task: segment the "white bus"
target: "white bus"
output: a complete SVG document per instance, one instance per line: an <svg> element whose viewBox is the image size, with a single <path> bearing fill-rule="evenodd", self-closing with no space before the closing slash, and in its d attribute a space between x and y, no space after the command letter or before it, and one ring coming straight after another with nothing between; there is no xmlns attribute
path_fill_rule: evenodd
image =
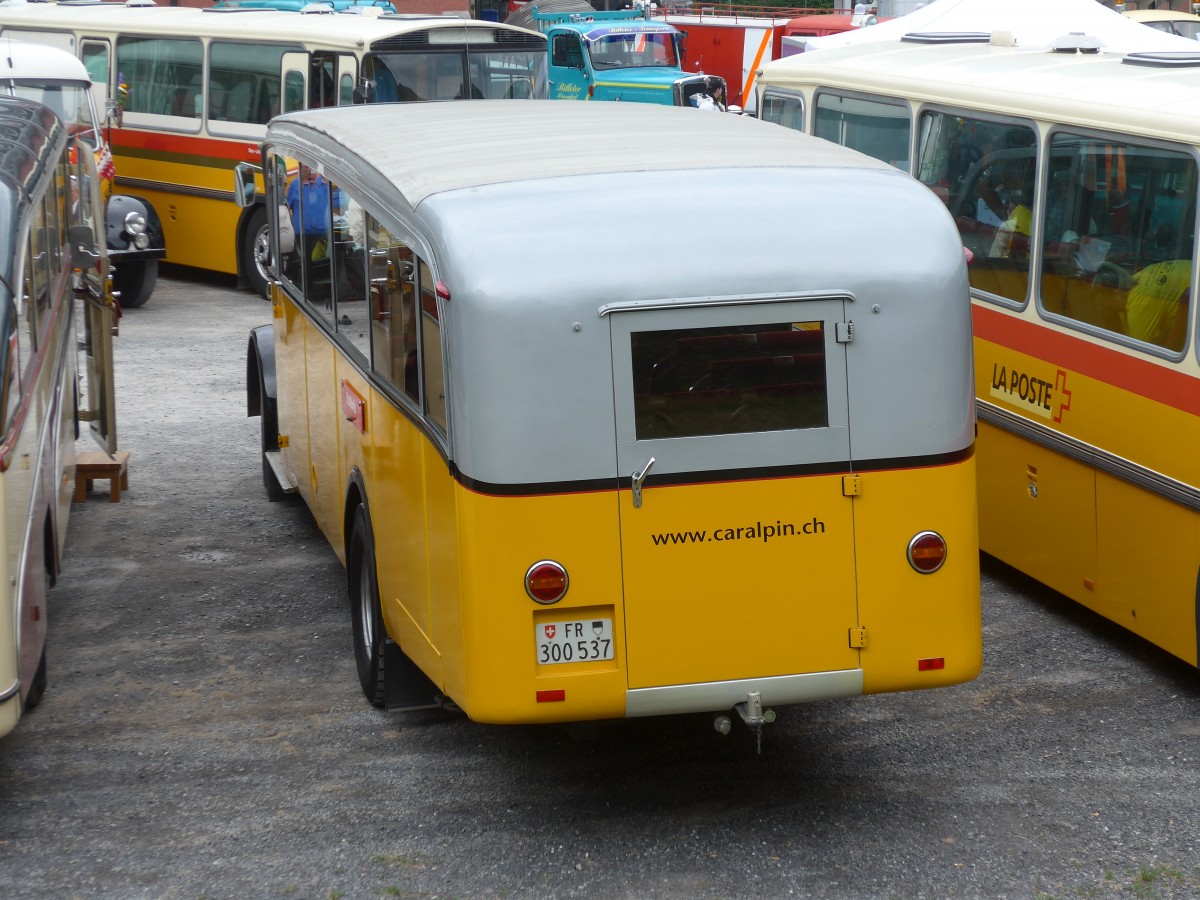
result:
<svg viewBox="0 0 1200 900"><path fill-rule="evenodd" d="M112 265L112 287L124 308L140 307L148 301L156 285L158 262L165 254L161 223L153 206L142 197L113 192L114 167L98 111L104 108L103 87L94 85L80 60L64 50L24 41L5 40L0 58L0 93L37 101L51 108L62 119L75 139L86 144L97 157L108 260Z"/></svg>
<svg viewBox="0 0 1200 900"><path fill-rule="evenodd" d="M852 147L907 170L946 202L970 251L979 429L979 488L981 548L1195 666L1200 628L1200 468L1193 448L1200 439L1200 372L1196 336L1196 229L1200 176L1200 51L1105 53L1085 34L1064 36L1055 50L1025 50L979 35L911 35L893 44L826 49L765 66L760 83L762 116ZM864 227L864 246L877 248L908 223L878 220Z"/></svg>
<svg viewBox="0 0 1200 900"><path fill-rule="evenodd" d="M75 397L80 373L74 285L95 283L88 277L79 282L74 270L81 265L91 271L104 261L96 238L101 206L93 154L76 145L63 121L47 106L28 100L0 96L0 209L3 213L0 258L0 495L4 515L0 541L0 736L12 731L24 711L38 702L46 685L47 592L60 571L74 486L78 422L89 415ZM111 328L111 318L92 316L93 308L105 309L102 295L88 303L87 333ZM111 372L89 368L86 377L111 380Z"/></svg>
<svg viewBox="0 0 1200 900"><path fill-rule="evenodd" d="M473 98L531 97L544 92L545 37L525 29L446 16L312 14L256 9L198 9L40 3L0 9L0 34L61 46L80 56L95 82L105 85L116 112L110 136L119 185L149 199L161 215L169 262L239 275L240 282L266 296L266 214L261 206L240 211L233 203L230 173L239 162L255 162L267 120L279 112L352 103Z"/></svg>

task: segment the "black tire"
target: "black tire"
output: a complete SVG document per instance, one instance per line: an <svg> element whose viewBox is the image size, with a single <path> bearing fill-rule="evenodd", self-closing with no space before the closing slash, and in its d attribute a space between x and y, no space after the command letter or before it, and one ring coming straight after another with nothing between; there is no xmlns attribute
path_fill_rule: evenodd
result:
<svg viewBox="0 0 1200 900"><path fill-rule="evenodd" d="M259 207L251 216L244 232L240 258L243 282L254 292L264 299L268 297L269 274L267 267L270 257L269 232L265 208Z"/></svg>
<svg viewBox="0 0 1200 900"><path fill-rule="evenodd" d="M34 709L40 702L48 685L46 650L43 646L38 668L31 683L24 705L26 710Z"/></svg>
<svg viewBox="0 0 1200 900"><path fill-rule="evenodd" d="M118 293L120 305L124 309L132 309L142 307L150 298L157 283L158 259L122 261L117 264L113 276L113 290Z"/></svg>
<svg viewBox="0 0 1200 900"><path fill-rule="evenodd" d="M360 504L355 511L347 555L347 581L351 609L356 666L364 696L373 706L384 708L386 700L384 654L386 636L379 596L372 534L365 509Z"/></svg>
<svg viewBox="0 0 1200 900"><path fill-rule="evenodd" d="M267 452L276 452L278 448L278 429L275 407L260 386L260 416L263 482L267 498L271 502L281 502L288 499L288 493L284 491L267 457Z"/></svg>

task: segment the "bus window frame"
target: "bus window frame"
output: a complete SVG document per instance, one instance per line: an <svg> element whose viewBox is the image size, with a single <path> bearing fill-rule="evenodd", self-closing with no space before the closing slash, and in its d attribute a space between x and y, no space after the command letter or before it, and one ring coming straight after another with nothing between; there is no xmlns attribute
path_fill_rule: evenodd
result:
<svg viewBox="0 0 1200 900"><path fill-rule="evenodd" d="M811 118L811 133L819 137L825 137L817 132L821 110L821 98L829 96L852 101L859 101L877 106L892 107L907 111L908 136L905 145L908 155L904 165L899 165L897 161L884 159L858 147L853 149L907 172L911 173L915 156L914 134L918 120L911 101L903 98L882 97L864 92L844 90L819 86L813 93L810 114L807 118ZM843 146L850 146L839 141L835 141L829 138L823 138ZM905 120L904 116L889 117L898 121ZM839 125L844 132L844 121Z"/></svg>
<svg viewBox="0 0 1200 900"><path fill-rule="evenodd" d="M766 121L807 134L809 106L806 95L802 92L772 86L764 90L760 103L758 117ZM767 117L766 112L769 103L774 100L779 100L784 102L793 101L798 105L799 113L799 122L798 126L779 120Z"/></svg>
<svg viewBox="0 0 1200 900"><path fill-rule="evenodd" d="M1044 261L1044 241L1041 235L1048 203L1049 178L1042 178L1046 183L1039 186L1039 198L1042 204L1036 217L1037 237L1035 241L1038 267L1036 274L1036 305L1038 316L1046 321L1134 351L1177 363L1192 355L1200 356L1200 343L1193 339L1198 318L1196 306L1200 299L1197 289L1197 279L1200 274L1200 249L1197 242L1197 227L1200 222L1200 205L1193 198L1191 301L1188 305L1183 347L1176 350L1048 310L1043 302L1041 283ZM1200 184L1200 146L1196 146L1118 132L1055 123L1046 132L1040 142L1039 152L1046 155L1042 164L1048 169L1051 148L1056 135L1067 134L1074 138L1101 143L1117 144L1161 151L1191 160Z"/></svg>
<svg viewBox="0 0 1200 900"><path fill-rule="evenodd" d="M201 37L182 37L170 35L144 34L126 31L117 33L111 67L129 87L131 97L140 89L146 88L133 79L121 58L122 44L133 42L167 41L182 44L196 44L200 49L199 61L198 84L186 86L196 87L200 93L192 98L195 114L190 116L180 114L138 111L127 108L123 111L123 123L132 128L159 129L166 131L198 135L203 130L207 92L206 85L208 67L206 39ZM177 94L188 89L177 85L174 89Z"/></svg>
<svg viewBox="0 0 1200 900"><path fill-rule="evenodd" d="M1024 299L1019 301L972 286L971 291L972 296L1013 311L1021 311L1028 307L1036 290L1034 274L1039 270L1041 247L1038 241L1041 211L1045 204L1042 185L1044 164L1043 159L1045 139L1039 129L1039 123L1035 120L1018 116L1005 116L939 103L923 103L915 106L912 133L912 167L919 173L921 155L922 117L927 113L935 113L956 118L968 119L996 126L1021 127L1031 132L1035 137L1034 154L1033 234L1029 237L1031 242L1027 286ZM1026 148L1006 148L992 152L992 158L1002 153ZM940 197L953 217L955 211L945 198ZM982 168L973 166L971 172L983 172ZM921 180L919 174L914 174L915 179ZM933 191L932 185L925 185Z"/></svg>
<svg viewBox="0 0 1200 900"><path fill-rule="evenodd" d="M216 38L206 40L205 47L203 90L204 122L209 133L218 138L243 138L258 140L266 123L262 122L216 118L211 115L215 95L213 79L214 66L212 55L215 48L235 46L246 46L264 49L279 48L279 64L277 69L279 92L278 101L271 117L282 112L285 74L285 60L289 54L304 52L302 47L287 41ZM239 74L250 74L239 69ZM261 84L255 90L261 89Z"/></svg>

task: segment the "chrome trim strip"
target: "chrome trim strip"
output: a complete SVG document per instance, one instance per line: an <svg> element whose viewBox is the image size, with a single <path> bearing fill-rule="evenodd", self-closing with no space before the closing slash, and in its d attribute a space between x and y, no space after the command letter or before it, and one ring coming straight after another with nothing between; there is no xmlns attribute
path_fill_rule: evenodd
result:
<svg viewBox="0 0 1200 900"><path fill-rule="evenodd" d="M626 717L635 717L690 713L725 711L746 700L749 692L760 692L762 705L781 705L860 696L863 691L864 675L861 669L848 670L636 689L626 691Z"/></svg>
<svg viewBox="0 0 1200 900"><path fill-rule="evenodd" d="M6 702L19 694L21 686L20 680L18 679L8 688L4 691L0 693L0 703Z"/></svg>
<svg viewBox="0 0 1200 900"><path fill-rule="evenodd" d="M194 187L190 186L142 179L117 176L114 181L116 185L137 190L153 191L169 194L176 194L233 203L235 194L232 190L227 191Z"/></svg>
<svg viewBox="0 0 1200 900"><path fill-rule="evenodd" d="M1087 443L1067 436L989 402L977 399L976 404L978 418L996 427L1075 460L1091 465L1112 476L1140 487L1193 510L1200 510L1200 488L1181 482Z"/></svg>
<svg viewBox="0 0 1200 900"><path fill-rule="evenodd" d="M857 298L852 292L842 289L833 289L824 291L807 291L745 296L716 296L636 301L622 301L605 304L598 308L598 316L602 318L614 312L668 309L681 309L711 306L733 306L782 303L793 301L801 302L815 300L840 300L853 301Z"/></svg>

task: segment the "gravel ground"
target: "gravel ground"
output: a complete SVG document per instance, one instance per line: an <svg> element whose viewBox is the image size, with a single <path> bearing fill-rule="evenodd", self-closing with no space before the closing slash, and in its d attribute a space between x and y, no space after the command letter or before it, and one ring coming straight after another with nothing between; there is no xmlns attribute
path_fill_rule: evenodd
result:
<svg viewBox="0 0 1200 900"><path fill-rule="evenodd" d="M954 689L788 707L766 732L761 757L744 728L722 738L703 715L615 723L583 741L558 728L480 726L448 714L389 715L368 707L357 690L342 569L301 503L269 504L261 491L257 420L245 418L244 361L248 329L270 320L267 303L196 273L170 269L147 307L126 313L116 345L120 443L130 454L130 488L119 504L108 503L105 484L72 512L65 574L51 598L50 683L44 702L0 743L0 896L61 898L694 897L945 898L1200 897L1200 680L1194 670L984 558L985 667L978 681Z"/></svg>

